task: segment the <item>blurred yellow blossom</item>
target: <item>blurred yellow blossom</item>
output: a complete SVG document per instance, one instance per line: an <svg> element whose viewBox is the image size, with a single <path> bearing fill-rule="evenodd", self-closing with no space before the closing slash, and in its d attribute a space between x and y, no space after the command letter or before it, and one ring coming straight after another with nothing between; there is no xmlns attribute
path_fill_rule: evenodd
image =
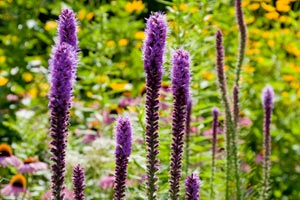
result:
<svg viewBox="0 0 300 200"><path fill-rule="evenodd" d="M98 76L96 80L96 81L98 84L109 83L110 80L108 76L106 75L100 75L102 76Z"/></svg>
<svg viewBox="0 0 300 200"><path fill-rule="evenodd" d="M94 17L94 13L90 12L86 15L86 19L89 21Z"/></svg>
<svg viewBox="0 0 300 200"><path fill-rule="evenodd" d="M289 95L289 93L285 91L283 91L282 93L281 91L281 96L284 97L288 97Z"/></svg>
<svg viewBox="0 0 300 200"><path fill-rule="evenodd" d="M291 88L298 89L299 89L299 83L296 79L296 81L292 81L290 84Z"/></svg>
<svg viewBox="0 0 300 200"><path fill-rule="evenodd" d="M115 45L115 42L113 40L109 40L107 43L107 46L112 47L116 46Z"/></svg>
<svg viewBox="0 0 300 200"><path fill-rule="evenodd" d="M83 20L84 19L86 14L86 10L84 9L83 9L79 11L77 17L79 20Z"/></svg>
<svg viewBox="0 0 300 200"><path fill-rule="evenodd" d="M211 80L215 77L214 73L210 72L206 72L203 74L203 78L207 80Z"/></svg>
<svg viewBox="0 0 300 200"><path fill-rule="evenodd" d="M273 47L275 45L275 41L273 40L268 40L267 44L268 44L269 47Z"/></svg>
<svg viewBox="0 0 300 200"><path fill-rule="evenodd" d="M110 85L110 86L113 90L118 91L127 90L131 89L131 85L128 83L113 83L111 84Z"/></svg>
<svg viewBox="0 0 300 200"><path fill-rule="evenodd" d="M265 14L265 17L268 19L273 20L278 19L279 15L279 13L275 11L274 12L270 12Z"/></svg>
<svg viewBox="0 0 300 200"><path fill-rule="evenodd" d="M134 46L138 49L140 49L142 47L142 43L140 42L139 42Z"/></svg>
<svg viewBox="0 0 300 200"><path fill-rule="evenodd" d="M8 80L8 79L2 76L0 76L0 86L3 86L7 84Z"/></svg>
<svg viewBox="0 0 300 200"><path fill-rule="evenodd" d="M287 21L287 17L285 16L280 16L279 21L283 23Z"/></svg>
<svg viewBox="0 0 300 200"><path fill-rule="evenodd" d="M269 5L264 2L262 2L261 5L263 9L269 12L274 12L275 10L275 8L273 6Z"/></svg>
<svg viewBox="0 0 300 200"><path fill-rule="evenodd" d="M127 45L129 41L127 40L129 39L122 38L124 39L120 39L118 43L120 47L121 45L122 47Z"/></svg>
<svg viewBox="0 0 300 200"><path fill-rule="evenodd" d="M145 6L142 1L143 0L135 0L132 2L127 2L126 6L125 4L125 9L126 11L131 13L135 11L139 12L143 10L144 10Z"/></svg>
<svg viewBox="0 0 300 200"><path fill-rule="evenodd" d="M283 80L288 82L296 80L296 77L293 75L284 75L283 78Z"/></svg>
<svg viewBox="0 0 300 200"><path fill-rule="evenodd" d="M145 36L144 31L139 31L135 33L134 38L140 40L144 40Z"/></svg>
<svg viewBox="0 0 300 200"><path fill-rule="evenodd" d="M276 9L280 12L286 12L290 11L291 7L289 5L289 1L285 0L277 0L276 3Z"/></svg>
<svg viewBox="0 0 300 200"><path fill-rule="evenodd" d="M46 31L55 30L57 27L57 22L55 21L47 21L44 27L44 28Z"/></svg>
<svg viewBox="0 0 300 200"><path fill-rule="evenodd" d="M186 8L188 8L186 4L180 4L179 6L179 10L184 11L188 9Z"/></svg>
<svg viewBox="0 0 300 200"><path fill-rule="evenodd" d="M4 56L0 56L0 63L4 63L6 61L6 57Z"/></svg>
<svg viewBox="0 0 300 200"><path fill-rule="evenodd" d="M38 92L37 88L34 87L32 88L28 91L28 95L33 98L36 98L38 93Z"/></svg>
<svg viewBox="0 0 300 200"><path fill-rule="evenodd" d="M255 70L255 68L251 66L247 65L243 67L243 71L249 73L247 74L252 74Z"/></svg>
<svg viewBox="0 0 300 200"><path fill-rule="evenodd" d="M260 6L260 4L258 3L254 3L250 5L247 7L251 10L257 10Z"/></svg>
<svg viewBox="0 0 300 200"><path fill-rule="evenodd" d="M30 82L34 79L33 78L32 74L28 72L24 72L22 75L23 80L26 82Z"/></svg>
<svg viewBox="0 0 300 200"><path fill-rule="evenodd" d="M194 13L200 10L199 8L194 6L195 7L191 7L189 10L189 12L193 14Z"/></svg>
<svg viewBox="0 0 300 200"><path fill-rule="evenodd" d="M87 91L86 94L87 97L91 98L93 95L93 93L89 91Z"/></svg>

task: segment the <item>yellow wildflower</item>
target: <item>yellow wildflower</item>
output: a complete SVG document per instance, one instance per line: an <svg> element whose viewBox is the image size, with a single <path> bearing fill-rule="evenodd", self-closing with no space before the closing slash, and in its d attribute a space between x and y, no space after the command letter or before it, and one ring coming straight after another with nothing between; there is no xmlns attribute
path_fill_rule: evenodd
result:
<svg viewBox="0 0 300 200"><path fill-rule="evenodd" d="M203 78L207 80L211 80L215 77L214 73L210 72L206 72L203 74Z"/></svg>
<svg viewBox="0 0 300 200"><path fill-rule="evenodd" d="M96 81L98 84L109 83L109 77L106 75L100 75L102 76L98 76L96 80Z"/></svg>
<svg viewBox="0 0 300 200"><path fill-rule="evenodd" d="M87 93L86 91L86 96L90 98L93 96L93 93L89 91Z"/></svg>
<svg viewBox="0 0 300 200"><path fill-rule="evenodd" d="M297 81L292 81L290 84L291 88L298 89L299 89L299 82Z"/></svg>
<svg viewBox="0 0 300 200"><path fill-rule="evenodd" d="M252 74L255 70L255 68L248 65L248 66L243 67L243 71L249 73L247 74Z"/></svg>
<svg viewBox="0 0 300 200"><path fill-rule="evenodd" d="M94 13L90 12L86 15L86 19L89 21L94 17Z"/></svg>
<svg viewBox="0 0 300 200"><path fill-rule="evenodd" d="M276 5L276 9L280 12L286 12L290 11L291 7L289 5L289 1L281 0L277 0Z"/></svg>
<svg viewBox="0 0 300 200"><path fill-rule="evenodd" d="M4 63L6 61L6 57L4 56L0 56L0 63Z"/></svg>
<svg viewBox="0 0 300 200"><path fill-rule="evenodd" d="M288 17L287 19L287 16L280 16L279 21L283 23L287 21Z"/></svg>
<svg viewBox="0 0 300 200"><path fill-rule="evenodd" d="M0 86L3 86L7 84L8 80L8 79L2 76L0 76Z"/></svg>
<svg viewBox="0 0 300 200"><path fill-rule="evenodd" d="M283 78L283 80L288 82L296 80L296 77L293 75L284 75Z"/></svg>
<svg viewBox="0 0 300 200"><path fill-rule="evenodd" d="M123 38L124 39L120 39L118 43L120 47L121 45L122 47L127 45L129 41L127 39Z"/></svg>
<svg viewBox="0 0 300 200"><path fill-rule="evenodd" d="M33 98L36 98L38 93L38 92L37 88L33 88L28 91L28 95Z"/></svg>
<svg viewBox="0 0 300 200"><path fill-rule="evenodd" d="M143 31L139 31L135 33L134 38L140 40L144 40L145 36L144 32Z"/></svg>
<svg viewBox="0 0 300 200"><path fill-rule="evenodd" d="M113 40L109 40L106 44L108 45L106 46L113 47L115 46L115 42Z"/></svg>
<svg viewBox="0 0 300 200"><path fill-rule="evenodd" d="M139 42L134 46L138 49L140 49L142 47L142 43L140 42Z"/></svg>
<svg viewBox="0 0 300 200"><path fill-rule="evenodd" d="M84 9L83 9L79 11L77 17L79 20L83 20L84 19L86 14L86 10Z"/></svg>
<svg viewBox="0 0 300 200"><path fill-rule="evenodd" d="M242 2L242 7L247 7L249 4L250 3L249 0L245 0L243 1Z"/></svg>
<svg viewBox="0 0 300 200"><path fill-rule="evenodd" d="M55 30L57 28L57 24L56 21L47 21L44 27L44 28L46 31Z"/></svg>
<svg viewBox="0 0 300 200"><path fill-rule="evenodd" d="M262 2L261 5L263 9L269 12L274 12L275 10L275 8L273 6L269 5L264 2Z"/></svg>
<svg viewBox="0 0 300 200"><path fill-rule="evenodd" d="M200 10L198 7L191 7L189 10L189 12L193 14L194 13Z"/></svg>
<svg viewBox="0 0 300 200"><path fill-rule="evenodd" d="M184 11L187 9L187 5L185 4L180 4L179 6L179 10Z"/></svg>
<svg viewBox="0 0 300 200"><path fill-rule="evenodd" d="M289 95L289 93L285 91L284 90L281 94L282 97L288 97Z"/></svg>
<svg viewBox="0 0 300 200"><path fill-rule="evenodd" d="M258 3L254 3L250 5L249 8L251 10L257 10L260 6L260 4Z"/></svg>
<svg viewBox="0 0 300 200"><path fill-rule="evenodd" d="M22 77L25 82L31 82L33 79L33 77L31 73L27 72L26 72L22 74Z"/></svg>
<svg viewBox="0 0 300 200"><path fill-rule="evenodd" d="M126 11L131 13L135 11L139 12L143 10L144 10L145 6L141 0L135 0L132 2L127 2L126 6L125 4L125 9Z"/></svg>
<svg viewBox="0 0 300 200"><path fill-rule="evenodd" d="M273 47L275 44L274 40L268 40L268 42L267 43L269 47Z"/></svg>
<svg viewBox="0 0 300 200"><path fill-rule="evenodd" d="M110 86L113 90L118 91L127 90L131 89L131 85L128 83L112 83Z"/></svg>
<svg viewBox="0 0 300 200"><path fill-rule="evenodd" d="M275 19L273 20L278 19L279 15L279 13L275 11L274 12L270 12L265 14L265 17L268 19L272 20Z"/></svg>

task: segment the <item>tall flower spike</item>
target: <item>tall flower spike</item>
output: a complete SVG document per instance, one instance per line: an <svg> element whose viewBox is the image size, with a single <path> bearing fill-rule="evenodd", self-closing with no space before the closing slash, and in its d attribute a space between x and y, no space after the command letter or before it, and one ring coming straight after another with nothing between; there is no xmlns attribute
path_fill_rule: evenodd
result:
<svg viewBox="0 0 300 200"><path fill-rule="evenodd" d="M184 138L185 125L187 109L186 110L189 96L190 74L189 68L190 62L189 53L179 48L173 55L172 81L172 91L174 98L174 106L172 116L172 140L171 149L170 176L170 187L169 194L171 200L175 200L179 199L180 185L181 174L182 162L182 158Z"/></svg>
<svg viewBox="0 0 300 200"><path fill-rule="evenodd" d="M274 98L274 92L272 87L270 86L266 86L263 91L262 100L264 111L264 156L263 177L263 192L262 190L263 199L268 199L269 195L270 183L269 185L270 174L270 170L271 164L270 160L271 150L271 139L270 132L271 118L273 106Z"/></svg>
<svg viewBox="0 0 300 200"><path fill-rule="evenodd" d="M190 133L190 126L191 116L192 106L192 102L191 95L188 100L187 109L186 123L185 132L185 141L186 145L185 150L186 167L185 165L186 172L185 170L186 174L186 176L188 172L189 160L189 149Z"/></svg>
<svg viewBox="0 0 300 200"><path fill-rule="evenodd" d="M75 200L83 200L85 199L84 195L85 181L84 169L78 164L73 170L73 175L72 179L74 188L74 192Z"/></svg>
<svg viewBox="0 0 300 200"><path fill-rule="evenodd" d="M216 150L217 139L218 121L219 112L218 108L214 107L212 110L213 119L212 126L212 131L213 129L212 136L212 156L211 173L210 190L210 199L214 199L214 181L216 165L215 164L216 158L215 160Z"/></svg>
<svg viewBox="0 0 300 200"><path fill-rule="evenodd" d="M187 177L186 181L185 182L185 194L186 200L199 200L200 195L199 192L199 188L201 183L199 178L197 174L193 173L192 174L192 175Z"/></svg>
<svg viewBox="0 0 300 200"><path fill-rule="evenodd" d="M163 65L163 58L166 41L167 27L167 23L165 15L161 13L157 12L158 13L153 13L147 21L145 32L146 34L146 38L143 45L144 68L146 75L146 132L147 164L147 195L149 200L157 199L156 193L158 188L156 183L157 179L156 173L158 170L159 160L158 162L157 156L159 152L158 145L159 147L158 133L159 125L158 127L159 115L158 111L159 107L159 90L161 86L161 82L163 70L162 63Z"/></svg>
<svg viewBox="0 0 300 200"><path fill-rule="evenodd" d="M132 147L132 134L130 122L128 118L122 118L120 117L117 122L116 131L116 147L115 151L116 161L115 174L114 195L114 200L123 200L125 197L125 192L126 182L127 172L128 160L131 153Z"/></svg>
<svg viewBox="0 0 300 200"><path fill-rule="evenodd" d="M239 85L241 69L245 54L246 41L247 37L247 27L244 21L243 13L241 4L242 0L235 0L236 19L239 29L239 48L237 64L236 71L235 83L239 88Z"/></svg>
<svg viewBox="0 0 300 200"><path fill-rule="evenodd" d="M232 116L229 100L227 92L227 87L226 78L224 70L224 50L223 43L222 34L219 29L216 33L216 68L218 80L218 85L220 90L221 96L222 101L225 108L225 122L226 144L226 185L225 198L228 199L230 195L230 183L233 177L235 178L235 182L237 197L238 200L240 199L240 195L241 193L239 187L240 187L239 180L238 162L237 153L237 146L235 138L235 130L233 121ZM233 170L230 168L234 167ZM235 176L232 176L232 172L233 174Z"/></svg>
<svg viewBox="0 0 300 200"><path fill-rule="evenodd" d="M58 30L59 40L59 44L66 43L67 43L73 47L76 52L78 49L77 30L77 25L76 21L75 14L72 10L68 9L63 9L59 17L59 23L58 21L59 26Z"/></svg>
<svg viewBox="0 0 300 200"><path fill-rule="evenodd" d="M54 199L58 200L63 198L62 192L64 188L63 184L64 182L65 171L66 139L68 130L67 127L69 123L69 110L71 106L71 99L75 74L76 67L77 63L76 58L76 53L70 45L66 43L63 43L54 48L52 57L50 61L51 85L49 97L49 107L51 111L50 118L50 134L52 138L51 145L51 149L52 155L51 159L53 162L52 167L52 194Z"/></svg>

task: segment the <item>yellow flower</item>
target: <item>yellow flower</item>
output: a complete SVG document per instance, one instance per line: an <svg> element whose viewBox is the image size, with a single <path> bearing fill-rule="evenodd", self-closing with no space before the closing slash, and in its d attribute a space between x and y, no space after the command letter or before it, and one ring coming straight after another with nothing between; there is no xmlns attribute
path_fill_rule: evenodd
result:
<svg viewBox="0 0 300 200"><path fill-rule="evenodd" d="M289 93L285 91L284 90L281 94L282 97L288 97L289 95Z"/></svg>
<svg viewBox="0 0 300 200"><path fill-rule="evenodd" d="M86 15L87 20L89 21L94 17L94 13L90 12Z"/></svg>
<svg viewBox="0 0 300 200"><path fill-rule="evenodd" d="M79 20L83 20L85 17L86 13L85 9L83 9L79 11L77 17Z"/></svg>
<svg viewBox="0 0 300 200"><path fill-rule="evenodd" d="M127 2L127 4L125 6L125 10L131 13L135 11L139 12L143 10L144 10L145 6L141 0L135 0L132 2Z"/></svg>
<svg viewBox="0 0 300 200"><path fill-rule="evenodd" d="M257 10L260 6L260 4L258 3L254 3L250 5L249 8L251 10Z"/></svg>
<svg viewBox="0 0 300 200"><path fill-rule="evenodd" d="M107 46L112 47L116 46L115 45L115 42L113 40L109 40L107 43Z"/></svg>
<svg viewBox="0 0 300 200"><path fill-rule="evenodd" d="M93 93L89 91L87 93L86 91L86 96L90 98L93 96Z"/></svg>
<svg viewBox="0 0 300 200"><path fill-rule="evenodd" d="M291 7L289 5L289 1L281 0L277 0L276 5L276 9L280 12L286 12L290 11Z"/></svg>
<svg viewBox="0 0 300 200"><path fill-rule="evenodd" d="M33 79L33 77L31 73L27 72L26 72L22 74L22 77L25 82L31 82Z"/></svg>
<svg viewBox="0 0 300 200"><path fill-rule="evenodd" d="M247 74L252 74L255 70L255 68L250 66L245 66L244 68L243 66L243 71L249 73Z"/></svg>
<svg viewBox="0 0 300 200"><path fill-rule="evenodd" d="M261 5L263 9L269 12L274 12L275 10L275 8L273 6L269 5L264 2L262 2Z"/></svg>
<svg viewBox="0 0 300 200"><path fill-rule="evenodd" d="M140 49L142 47L142 43L140 42L139 42L134 46L138 49Z"/></svg>
<svg viewBox="0 0 300 200"><path fill-rule="evenodd" d="M44 27L44 28L46 31L55 30L57 28L57 24L56 21L47 21Z"/></svg>
<svg viewBox="0 0 300 200"><path fill-rule="evenodd" d="M143 31L139 31L135 33L134 38L140 40L144 40L145 36L144 32Z"/></svg>
<svg viewBox="0 0 300 200"><path fill-rule="evenodd" d="M268 40L268 42L267 43L269 47L273 47L275 44L274 40Z"/></svg>
<svg viewBox="0 0 300 200"><path fill-rule="evenodd" d="M292 81L290 84L291 88L298 89L299 89L299 82L297 81Z"/></svg>
<svg viewBox="0 0 300 200"><path fill-rule="evenodd" d="M4 56L0 56L0 63L4 63L6 61L6 57Z"/></svg>
<svg viewBox="0 0 300 200"><path fill-rule="evenodd" d="M207 80L211 80L215 77L214 73L210 72L206 72L203 74L203 78Z"/></svg>
<svg viewBox="0 0 300 200"><path fill-rule="evenodd" d="M100 75L102 76L98 76L96 80L96 81L98 84L109 83L109 77L106 75Z"/></svg>
<svg viewBox="0 0 300 200"><path fill-rule="evenodd" d="M35 98L37 97L38 92L37 88L33 88L29 90L28 93L30 97Z"/></svg>
<svg viewBox="0 0 300 200"><path fill-rule="evenodd" d="M179 6L179 10L183 11L187 9L187 5L185 4L180 4Z"/></svg>
<svg viewBox="0 0 300 200"><path fill-rule="evenodd" d="M7 84L8 80L7 78L0 76L0 86L3 86Z"/></svg>
<svg viewBox="0 0 300 200"><path fill-rule="evenodd" d="M272 20L275 19L273 20L278 19L279 15L279 13L275 11L274 12L270 12L265 14L265 17L268 19Z"/></svg>
<svg viewBox="0 0 300 200"><path fill-rule="evenodd" d="M127 45L129 41L128 40L123 38L124 39L119 40L118 44L120 45L118 46L122 46L122 47Z"/></svg>
<svg viewBox="0 0 300 200"><path fill-rule="evenodd" d="M26 181L25 177L21 174L18 174L14 176L13 175L12 179L11 179L9 184L13 186L17 185L17 186L22 188L25 189L27 184Z"/></svg>
<svg viewBox="0 0 300 200"><path fill-rule="evenodd" d="M288 18L285 16L280 16L279 21L283 23L286 22Z"/></svg>
<svg viewBox="0 0 300 200"><path fill-rule="evenodd" d="M131 85L127 83L112 83L110 86L113 90L118 91L127 90L131 89Z"/></svg>
<svg viewBox="0 0 300 200"><path fill-rule="evenodd" d="M284 75L283 78L283 80L288 82L296 80L296 77L293 75Z"/></svg>

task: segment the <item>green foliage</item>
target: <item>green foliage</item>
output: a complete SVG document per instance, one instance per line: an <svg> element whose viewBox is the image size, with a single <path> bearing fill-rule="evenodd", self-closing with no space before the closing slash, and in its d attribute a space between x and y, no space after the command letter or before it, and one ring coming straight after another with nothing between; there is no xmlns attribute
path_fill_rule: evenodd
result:
<svg viewBox="0 0 300 200"><path fill-rule="evenodd" d="M129 162L127 199L145 199L145 188L142 183L145 172L144 117L144 77L141 47L143 38L144 19L158 2L150 1L134 5L129 1L91 1L7 0L0 3L0 143L11 143L15 155L21 159L36 155L40 160L50 164L47 97L49 89L47 64L56 33L56 21L62 7L68 6L77 13L79 29L80 62L71 115L71 124L68 138L67 163L67 187L71 189L71 169L78 162L85 166L87 183L86 193L87 199L110 199L112 195L112 188L103 189L99 185L99 180L114 173L114 134L111 119L122 113L128 113L133 121L134 139L133 153ZM240 145L239 152L243 190L247 199L257 199L260 191L261 177L261 164L258 159L262 154L262 136L263 114L261 100L261 90L267 83L275 88L276 99L271 132L272 138L271 199L299 199L300 180L299 151L299 124L296 120L299 115L299 91L300 53L299 42L300 32L298 24L300 15L299 2L291 1L285 11L281 5L272 1L260 2L243 0L244 9L249 35L246 48L246 60L243 66L240 98L241 102L241 118L245 120L250 119L252 124L240 125L239 140ZM202 199L208 199L209 193L211 146L211 137L206 135L211 126L211 107L220 105L216 83L214 37L216 30L221 29L224 35L226 71L230 88L233 84L238 44L238 31L234 15L233 1L226 0L218 1L181 1L160 1L159 6L166 11L169 24L168 48L165 59L164 87L170 86L170 54L175 48L182 47L188 50L192 57L192 81L191 85L193 98L192 129L189 172L198 172L203 183L200 191ZM172 104L172 95L168 91L163 93L162 100L166 107L161 113L160 134L160 155L159 187L158 196L162 199L167 199L169 171L170 143L171 138L170 131ZM39 199L42 194L49 189L50 170L29 176L28 183L32 199ZM224 194L224 142L223 135L218 135L219 151L217 155L216 196L221 198ZM17 171L12 167L5 169L0 167L0 184L7 184L9 180ZM87 134L95 135L97 139L86 145L82 141ZM120 106L120 100L132 98L129 106ZM183 174L183 180L188 174Z"/></svg>

